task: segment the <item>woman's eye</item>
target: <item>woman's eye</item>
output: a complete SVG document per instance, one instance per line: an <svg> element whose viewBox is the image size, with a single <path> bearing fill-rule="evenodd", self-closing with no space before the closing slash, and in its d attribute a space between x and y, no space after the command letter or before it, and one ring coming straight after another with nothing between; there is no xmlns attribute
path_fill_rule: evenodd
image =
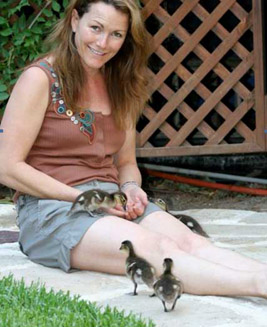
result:
<svg viewBox="0 0 267 327"><path fill-rule="evenodd" d="M100 31L100 27L98 26L91 26L91 29L94 31Z"/></svg>
<svg viewBox="0 0 267 327"><path fill-rule="evenodd" d="M114 32L114 34L113 32L114 36L120 38L124 36L122 34L118 32Z"/></svg>

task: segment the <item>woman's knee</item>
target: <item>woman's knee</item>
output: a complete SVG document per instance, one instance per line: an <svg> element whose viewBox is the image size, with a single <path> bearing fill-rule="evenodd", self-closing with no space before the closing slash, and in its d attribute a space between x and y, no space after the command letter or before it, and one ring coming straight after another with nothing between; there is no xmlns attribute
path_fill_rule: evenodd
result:
<svg viewBox="0 0 267 327"><path fill-rule="evenodd" d="M197 255L200 250L204 247L206 247L210 245L211 243L212 242L208 239L202 236L192 232L193 233L188 233L185 237L180 247L181 249L182 250L193 255Z"/></svg>
<svg viewBox="0 0 267 327"><path fill-rule="evenodd" d="M146 256L151 256L151 254L154 254L159 257L163 259L171 255L169 254L174 252L172 251L176 251L180 249L179 248L176 242L170 238L166 236L162 235L158 233L150 233L148 237L142 242L144 251Z"/></svg>

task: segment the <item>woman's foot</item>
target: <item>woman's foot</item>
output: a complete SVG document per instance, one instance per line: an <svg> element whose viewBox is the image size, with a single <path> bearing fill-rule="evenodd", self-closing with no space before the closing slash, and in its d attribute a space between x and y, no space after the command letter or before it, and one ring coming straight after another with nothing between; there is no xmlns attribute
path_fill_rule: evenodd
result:
<svg viewBox="0 0 267 327"><path fill-rule="evenodd" d="M256 274L256 288L256 292L255 296L264 297L262 298L267 298L267 271L265 270L264 272L260 272Z"/></svg>

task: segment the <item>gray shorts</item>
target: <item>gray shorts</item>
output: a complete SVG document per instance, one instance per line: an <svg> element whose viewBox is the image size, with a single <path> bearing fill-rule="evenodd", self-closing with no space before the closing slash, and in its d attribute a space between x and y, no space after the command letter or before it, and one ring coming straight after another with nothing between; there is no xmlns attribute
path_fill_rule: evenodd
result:
<svg viewBox="0 0 267 327"><path fill-rule="evenodd" d="M71 202L62 201L50 199L42 199L28 195L20 195L17 204L19 235L19 242L21 250L25 254L34 262L50 267L59 268L66 272L70 272L71 268L70 263L70 252L79 242L90 226L96 221L108 214L104 213L92 217L86 212L78 212L68 216L66 215L72 204ZM74 187L83 191L96 188L111 192L118 190L118 185L114 183L95 181L91 181ZM161 210L159 207L152 203L149 203L145 210L144 214L133 221L133 223L139 223L144 217L153 212Z"/></svg>

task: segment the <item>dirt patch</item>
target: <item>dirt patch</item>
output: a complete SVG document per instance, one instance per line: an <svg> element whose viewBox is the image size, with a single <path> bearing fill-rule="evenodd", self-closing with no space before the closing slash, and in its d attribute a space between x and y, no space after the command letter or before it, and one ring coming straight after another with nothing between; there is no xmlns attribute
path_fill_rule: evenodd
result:
<svg viewBox="0 0 267 327"><path fill-rule="evenodd" d="M157 177L143 176L143 187L150 197L161 198L167 203L170 210L206 209L208 208L221 209L227 209L248 210L262 212L267 212L267 196L253 196L234 192L197 187L185 184L175 182ZM12 203L11 200L14 192L10 189L0 185L0 203ZM264 188L263 185L247 185L242 185L242 186L258 188Z"/></svg>
<svg viewBox="0 0 267 327"><path fill-rule="evenodd" d="M217 190L199 187L178 183L168 180L155 177L144 176L143 185L144 190L152 197L161 198L166 201L170 210L206 209L208 208L221 209L227 209L248 210L262 212L267 212L267 196L257 196L221 190ZM264 187L261 185L242 185L247 187L262 188Z"/></svg>

